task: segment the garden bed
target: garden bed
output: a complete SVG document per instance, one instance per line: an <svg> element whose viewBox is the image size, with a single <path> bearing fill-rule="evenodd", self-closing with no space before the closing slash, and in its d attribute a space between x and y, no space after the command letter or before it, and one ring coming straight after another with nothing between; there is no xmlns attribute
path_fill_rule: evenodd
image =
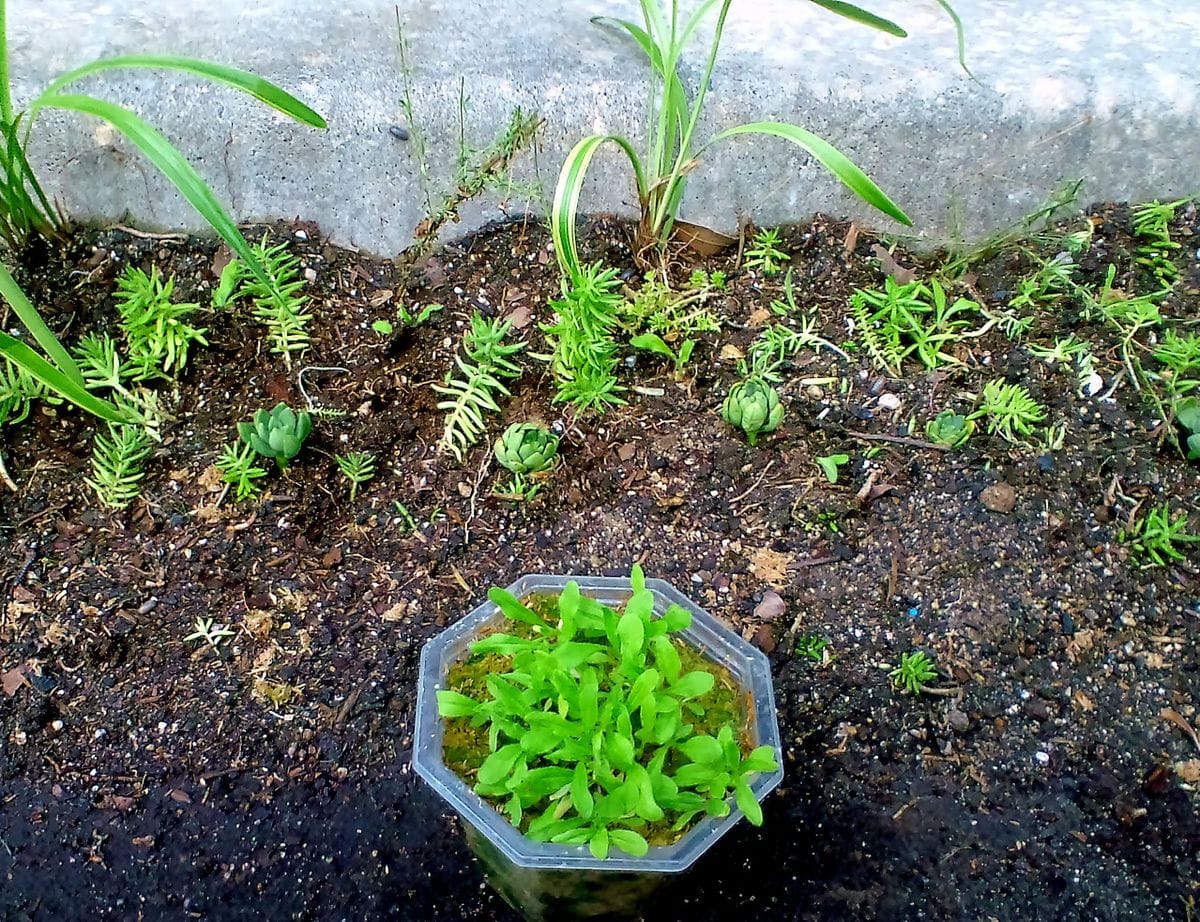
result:
<svg viewBox="0 0 1200 922"><path fill-rule="evenodd" d="M310 224L271 229L300 256L313 313L311 348L289 371L243 310L205 316L209 347L195 349L177 387L159 387L171 414L135 505L106 512L86 485L93 420L60 408L5 430L4 460L20 490L0 492L0 741L0 917L514 919L514 914L484 886L454 819L409 769L419 646L498 586L530 572L624 575L636 560L772 655L786 760L784 785L765 801L765 826L731 833L646 917L703 919L964 918L1193 919L1200 892L1200 610L1195 556L1145 570L1120 533L1161 503L1200 524L1197 468L1167 443L1151 407L1121 375L1120 334L1060 302L1037 311L1026 344L991 331L946 347L956 361L930 373L910 360L898 379L877 371L864 351L802 350L783 369L784 422L752 447L720 418L737 359L774 316L784 279L740 270L734 253L671 268L679 287L696 267L726 271L730 284L703 302L721 321L678 375L650 352L626 352L624 407L579 419L557 403L547 366L522 353L512 395L463 464L434 450L443 429L438 393L472 313L503 317L540 353L559 274L543 227L519 221L452 244L421 264L407 293L395 265L328 246ZM114 329L114 282L128 263L175 276L178 298L207 304L225 258L214 242L107 230L77 232L61 255L28 259L18 279L60 335ZM844 346L849 295L884 283L876 237L821 217L784 233L798 308L816 310L820 335ZM211 465L239 421L280 401L299 406L323 411L304 450L258 501L235 503ZM969 409L984 382L1022 383L1061 429L1061 444L1016 446L980 428L959 450L929 444L923 423L948 405ZM487 445L509 421L561 422L560 464L529 503L492 497L500 476ZM1111 263L1130 295L1140 279L1127 207L1092 209L1093 238L1078 262L1078 282L1100 287ZM1190 206L1171 225L1180 279L1159 309L1183 331L1200 315L1200 220ZM958 274L954 294L1003 307L1039 263L1008 246ZM1070 335L1089 343L1103 387L1084 397L1071 370L1030 355ZM635 283L628 225L596 219L583 246ZM925 651L941 673L920 695L897 691L888 674L912 650ZM331 455L354 449L375 453L377 472L352 501ZM929 275L946 260L896 252L882 262ZM396 307L445 306L412 328L395 322ZM186 639L206 617L233 631L216 643ZM832 484L816 460L847 454ZM1029 246L1052 259L1062 239Z"/></svg>

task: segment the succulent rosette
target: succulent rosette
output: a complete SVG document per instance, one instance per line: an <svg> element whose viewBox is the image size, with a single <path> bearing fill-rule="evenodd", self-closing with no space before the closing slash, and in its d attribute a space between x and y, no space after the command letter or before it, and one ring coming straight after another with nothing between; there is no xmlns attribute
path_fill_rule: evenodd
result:
<svg viewBox="0 0 1200 922"><path fill-rule="evenodd" d="M240 422L237 427L240 438L259 455L265 458L274 459L280 468L284 468L289 460L299 453L303 443L313 429L310 415L304 411L296 412L280 401L271 411L260 410L255 413L252 422Z"/></svg>
<svg viewBox="0 0 1200 922"><path fill-rule="evenodd" d="M742 429L750 445L754 445L759 433L768 433L777 429L785 413L777 389L757 378L750 378L733 385L722 407L722 418L733 427Z"/></svg>
<svg viewBox="0 0 1200 922"><path fill-rule="evenodd" d="M537 473L547 470L552 466L556 457L559 438L538 423L526 422L510 425L495 442L494 450L497 461L504 467L518 476Z"/></svg>

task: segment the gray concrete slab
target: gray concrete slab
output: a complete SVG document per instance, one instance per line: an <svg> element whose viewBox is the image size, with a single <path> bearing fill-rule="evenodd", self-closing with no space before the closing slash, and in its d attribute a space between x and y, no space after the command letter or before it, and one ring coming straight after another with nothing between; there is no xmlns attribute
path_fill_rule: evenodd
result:
<svg viewBox="0 0 1200 922"><path fill-rule="evenodd" d="M956 65L953 28L934 0L877 0L870 6L907 26L911 37L901 41L864 29L799 0L742 0L733 6L707 107L706 131L764 117L793 121L822 135L854 158L916 220L916 233L929 244L959 233L974 240L1028 213L1065 181L1082 178L1084 199L1139 199L1200 193L1200 5L1164 0L956 0L966 26L972 81ZM301 96L329 119L327 133L301 128L229 91L176 75L148 72L90 78L86 90L132 106L177 142L239 220L300 216L316 221L339 242L390 255L405 246L422 214L423 197L411 144L393 138L388 127L402 121L394 0L174 0L9 0L10 55L18 103L60 72L102 55L155 51L194 54L253 69ZM542 0L538 3L399 0L412 56L414 99L437 181L447 181L457 152L459 80L469 96L467 138L481 147L501 128L515 104L539 111L547 124L536 156L522 158L519 179L539 178L550 195L563 154L584 132L613 131L640 137L644 118L645 66L631 42L587 23L596 14L636 16L636 0ZM75 216L129 219L154 228L200 227L198 216L121 138L81 117L47 114L35 133L34 158L48 186ZM683 216L724 229L735 227L739 208L764 224L804 218L816 210L867 218L875 227L889 228L797 149L778 139L740 139L711 153L690 181ZM628 172L615 150L601 156L582 203L585 210L627 210L634 197ZM465 209L461 231L527 204L493 200ZM693 77L700 64L699 48L688 65Z"/></svg>

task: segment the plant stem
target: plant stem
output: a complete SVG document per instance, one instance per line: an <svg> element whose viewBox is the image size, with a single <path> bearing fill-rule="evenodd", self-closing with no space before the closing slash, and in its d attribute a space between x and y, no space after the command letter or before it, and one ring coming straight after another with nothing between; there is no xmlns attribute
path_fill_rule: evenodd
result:
<svg viewBox="0 0 1200 922"><path fill-rule="evenodd" d="M13 111L11 93L8 54L6 16L6 0L0 0L0 120L6 125L13 125Z"/></svg>

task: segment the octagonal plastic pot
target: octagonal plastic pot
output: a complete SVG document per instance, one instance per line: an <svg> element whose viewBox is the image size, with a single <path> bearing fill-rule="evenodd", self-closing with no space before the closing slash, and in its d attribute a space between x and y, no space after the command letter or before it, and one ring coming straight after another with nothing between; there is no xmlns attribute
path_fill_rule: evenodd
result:
<svg viewBox="0 0 1200 922"><path fill-rule="evenodd" d="M421 655L413 761L414 768L456 811L463 820L468 843L483 866L490 884L531 922L570 918L629 919L648 895L669 876L686 870L742 817L731 795L727 817L703 817L674 845L653 847L640 859L614 850L606 859L595 859L586 847L531 841L474 791L443 761L443 726L438 714L436 692L443 687L450 668L469 653L469 645L489 628L502 622L503 614L489 600L426 644ZM653 593L655 614L661 617L672 603L687 609L693 617L690 627L676 636L727 669L751 701L750 728L755 746L768 745L775 749L777 765L783 765L769 664L765 656L664 581L647 578L646 587ZM629 578L538 575L526 575L506 588L519 599L533 593L557 594L568 582L575 581L583 593L610 607L620 607L632 595ZM783 769L758 775L750 786L759 802L780 783Z"/></svg>

